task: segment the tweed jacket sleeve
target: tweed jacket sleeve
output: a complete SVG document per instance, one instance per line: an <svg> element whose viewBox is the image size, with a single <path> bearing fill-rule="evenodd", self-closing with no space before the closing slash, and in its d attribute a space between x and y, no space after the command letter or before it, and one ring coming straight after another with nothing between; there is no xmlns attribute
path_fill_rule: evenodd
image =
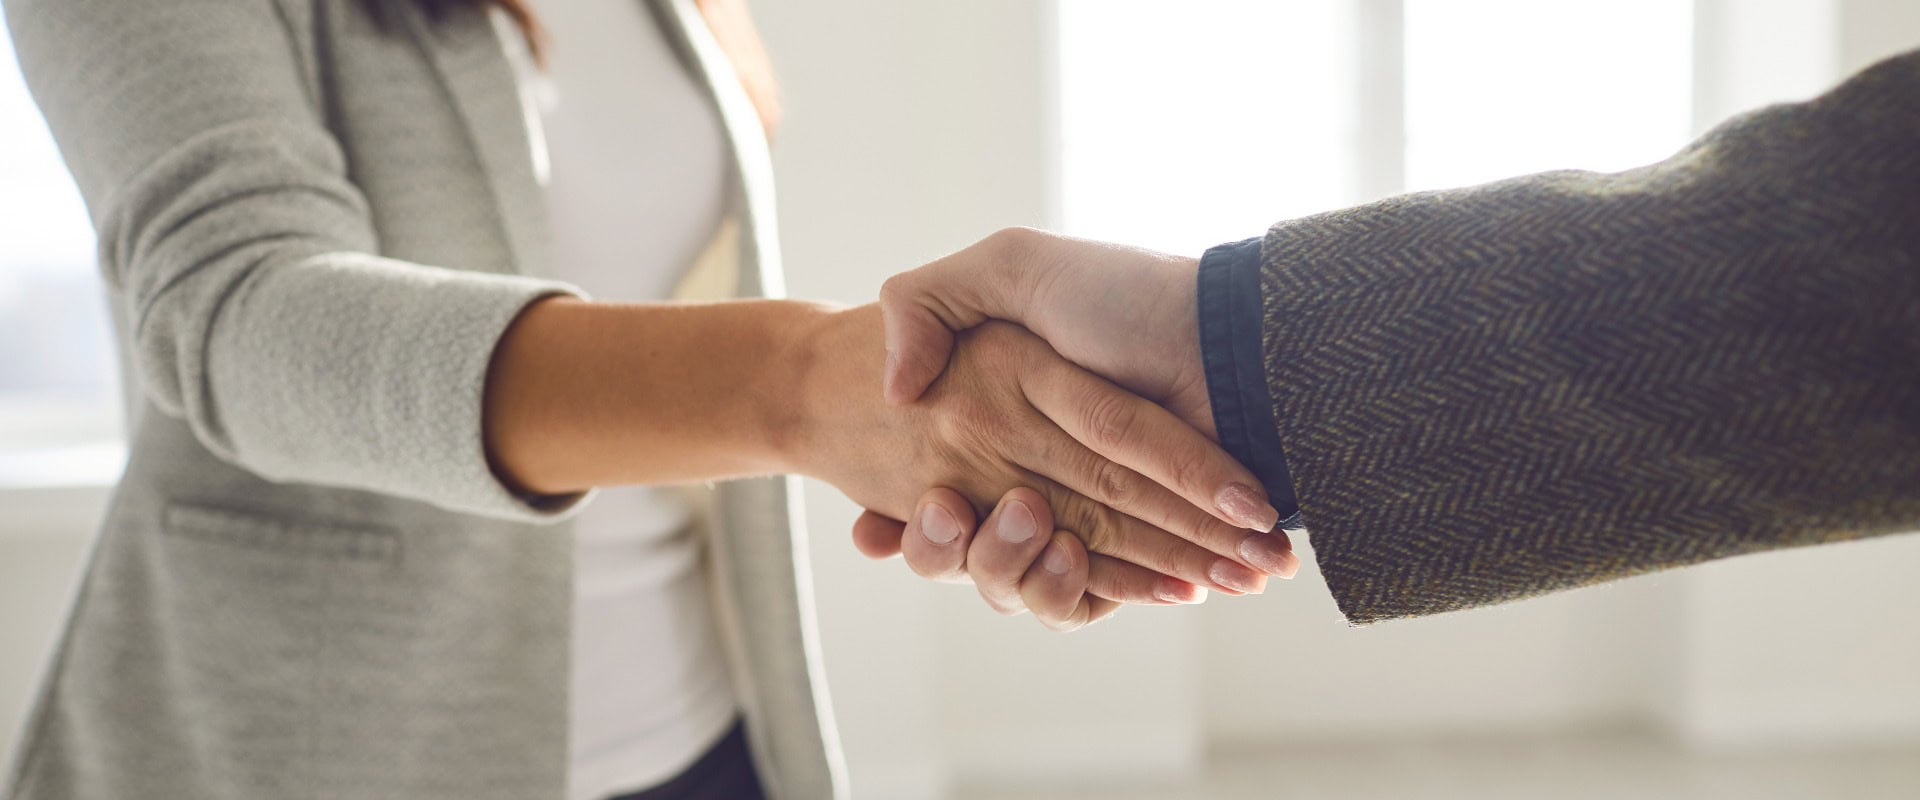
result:
<svg viewBox="0 0 1920 800"><path fill-rule="evenodd" d="M1557 172L1459 190L1411 195L1276 225L1263 238L1257 263L1266 399L1320 567L1342 611L1354 624L1463 609L1721 557L1920 529L1920 51L1878 64L1814 101L1768 108L1731 120L1664 162L1616 174Z"/></svg>
<svg viewBox="0 0 1920 800"><path fill-rule="evenodd" d="M298 15L269 0L6 0L6 12L24 73L90 209L98 236L100 262L115 303L125 305L131 357L143 392L159 411L185 419L208 450L272 480L367 489L496 517L541 518L559 510L535 507L503 487L488 468L481 433L481 392L494 345L519 311L533 299L573 289L474 264L425 265L384 258L368 206L326 124Z"/></svg>

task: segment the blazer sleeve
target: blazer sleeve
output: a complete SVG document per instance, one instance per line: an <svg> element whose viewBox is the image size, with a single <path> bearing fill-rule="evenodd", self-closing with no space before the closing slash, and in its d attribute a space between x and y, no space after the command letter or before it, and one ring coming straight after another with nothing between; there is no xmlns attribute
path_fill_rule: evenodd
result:
<svg viewBox="0 0 1920 800"><path fill-rule="evenodd" d="M1557 172L1453 191L1418 194L1276 225L1263 238L1257 263L1266 400L1321 570L1342 611L1354 624L1463 609L1710 559L1920 529L1920 51L1880 63L1814 101L1765 109L1730 121L1662 163L1615 174Z"/></svg>
<svg viewBox="0 0 1920 800"><path fill-rule="evenodd" d="M91 211L106 279L130 324L131 355L145 393L162 412L184 418L201 442L219 456L269 479L373 490L472 513L534 519L557 515L575 498L534 505L503 486L488 466L481 427L483 385L493 348L516 315L536 298L575 291L563 284L381 258L365 199L350 179L341 147L324 126L286 18L271 0L6 0L6 14L24 74Z"/></svg>

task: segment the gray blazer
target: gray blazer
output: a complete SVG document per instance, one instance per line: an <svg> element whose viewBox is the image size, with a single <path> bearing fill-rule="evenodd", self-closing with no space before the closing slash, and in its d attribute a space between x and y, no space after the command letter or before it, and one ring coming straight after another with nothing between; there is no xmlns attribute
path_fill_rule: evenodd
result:
<svg viewBox="0 0 1920 800"><path fill-rule="evenodd" d="M542 278L548 231L522 103L504 51L484 12L460 8L433 22L397 1L378 19L358 0L5 0L22 68L91 210L123 356L132 451L0 797L13 798L522 798L560 796L566 787L572 542L564 519L585 497L538 505L505 489L488 468L480 437L482 387L495 341L530 300L574 289ZM757 765L774 797L817 799L844 792L812 624L795 486L783 478L726 483L713 502L715 582ZM751 294L781 292L766 144L742 90L690 0L651 0L713 92L738 158L738 285Z"/></svg>

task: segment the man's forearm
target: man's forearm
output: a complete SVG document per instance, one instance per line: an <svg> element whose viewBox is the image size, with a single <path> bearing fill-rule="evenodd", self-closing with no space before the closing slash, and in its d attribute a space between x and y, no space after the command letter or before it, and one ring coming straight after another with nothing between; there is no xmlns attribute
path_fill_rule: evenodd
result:
<svg viewBox="0 0 1920 800"><path fill-rule="evenodd" d="M1773 108L1730 123L1667 162L1615 175L1554 173L1464 190L1411 196L1278 225L1264 239L1259 273L1267 397L1318 560L1342 610L1356 622L1449 611L1740 553L1920 528L1920 189L1920 54L1883 64L1814 103Z"/></svg>

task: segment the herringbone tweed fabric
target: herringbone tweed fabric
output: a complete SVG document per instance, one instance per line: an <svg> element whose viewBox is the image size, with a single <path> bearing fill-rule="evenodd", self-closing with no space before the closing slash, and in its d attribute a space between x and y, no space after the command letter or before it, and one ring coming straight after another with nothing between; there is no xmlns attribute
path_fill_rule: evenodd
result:
<svg viewBox="0 0 1920 800"><path fill-rule="evenodd" d="M1277 225L1263 242L1264 347L1281 439L1321 568L1341 610L1355 623L1457 610L1732 555L1920 529L1920 50L1877 65L1814 102L1769 108L1732 120L1665 162L1617 174L1554 172L1468 189L1414 195Z"/></svg>

